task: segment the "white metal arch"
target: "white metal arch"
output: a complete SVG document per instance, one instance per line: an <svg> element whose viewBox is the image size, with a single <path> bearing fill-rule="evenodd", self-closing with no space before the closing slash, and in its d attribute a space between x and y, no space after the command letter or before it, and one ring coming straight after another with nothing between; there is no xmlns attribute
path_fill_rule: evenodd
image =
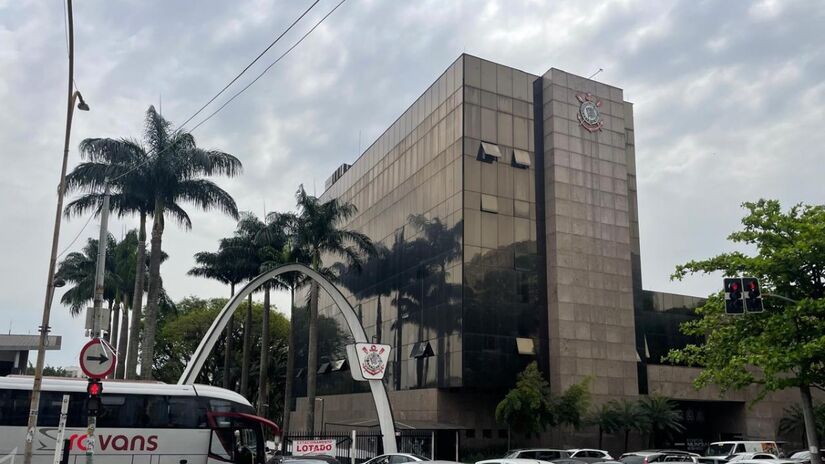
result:
<svg viewBox="0 0 825 464"><path fill-rule="evenodd" d="M228 322L240 304L247 296L268 281L282 274L290 272L300 272L315 280L331 297L341 311L356 343L369 343L365 332L355 312L338 288L317 272L304 264L293 263L280 266L259 275L246 285L228 301L208 330L177 383L187 385L193 384L203 366L206 359L224 330ZM368 380L374 401L379 421L385 453L396 453L397 450L392 412L384 383L380 380ZM351 366L354 370L358 366Z"/></svg>

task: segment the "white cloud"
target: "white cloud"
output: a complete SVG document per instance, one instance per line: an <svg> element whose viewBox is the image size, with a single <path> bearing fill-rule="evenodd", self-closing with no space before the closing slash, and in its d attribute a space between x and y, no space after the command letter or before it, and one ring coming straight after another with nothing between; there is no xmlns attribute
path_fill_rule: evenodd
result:
<svg viewBox="0 0 825 464"><path fill-rule="evenodd" d="M676 284L666 278L676 264L726 250L725 235L735 228L741 214L738 203L765 195L789 202L821 202L825 133L819 127L825 113L823 3L815 0L779 2L678 1L530 2L384 2L348 1L290 55L195 134L199 144L235 153L247 166L243 177L216 180L234 195L241 210L290 209L298 183L322 189L324 180L340 163L356 159L359 135L364 149L463 51L540 75L552 66L585 75L604 67L598 79L625 89L625 98L634 102L644 278L647 288L703 294L715 288L715 280L699 278ZM144 110L163 99L163 114L179 124L227 82L310 3L285 1L201 2L197 8L169 2L109 2L95 0L75 4L78 85L93 111L76 114L72 143L71 164L77 163L76 145L82 138L96 136L141 136ZM9 285L0 295L0 326L12 320L16 331L35 331L42 302L65 117L66 53L60 2L0 2L0 96L7 110L0 112L0 135L4 165L10 174L0 186L5 227L0 230L0 241L9 245L0 267L0 277ZM189 233L170 226L164 240L171 257L162 269L171 295L225 296L226 288L212 282L185 276L196 251L213 248L235 225L229 217L190 210L195 228ZM53 327L68 337L63 352L49 355L49 360L74 365L80 323L55 304ZM308 18L238 83L246 83L337 2L323 0ZM83 218L64 222L61 249L82 228ZM134 226L133 218L114 222L113 230ZM94 234L93 220L78 242ZM276 301L286 307L282 294Z"/></svg>

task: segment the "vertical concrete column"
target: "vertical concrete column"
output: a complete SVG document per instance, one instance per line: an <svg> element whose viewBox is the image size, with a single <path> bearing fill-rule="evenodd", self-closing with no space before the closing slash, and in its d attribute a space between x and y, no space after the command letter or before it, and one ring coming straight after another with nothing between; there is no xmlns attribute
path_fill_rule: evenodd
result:
<svg viewBox="0 0 825 464"><path fill-rule="evenodd" d="M629 188L630 174L634 169L628 156L627 129L633 125L626 120L626 109L622 90L551 68L542 78L542 101L535 103L543 106L544 203L548 301L548 328L550 344L550 380L553 389L558 392L588 376L593 376L591 391L597 396L633 396L638 394L635 343L632 264L631 256L634 245L631 235L630 200L635 204L635 188ZM600 122L589 129L581 121L579 114L583 99L597 104Z"/></svg>

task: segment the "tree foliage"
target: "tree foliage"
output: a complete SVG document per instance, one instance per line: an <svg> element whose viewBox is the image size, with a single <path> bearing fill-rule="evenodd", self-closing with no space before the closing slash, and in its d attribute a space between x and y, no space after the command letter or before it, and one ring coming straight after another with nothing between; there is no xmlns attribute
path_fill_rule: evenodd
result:
<svg viewBox="0 0 825 464"><path fill-rule="evenodd" d="M727 237L733 242L756 250L755 254L749 255L739 251L722 254L708 259L689 262L676 268L673 278L681 279L690 274L720 272L726 276L751 276L760 278L764 293L778 294L798 302L793 304L774 298L765 298L765 313L733 317L725 315L722 294L709 297L705 305L697 309L699 319L682 324L684 334L700 337L703 341L669 353L666 359L676 363L702 367L702 371L694 381L697 388L716 383L723 391L757 385L760 399L770 392L792 387L824 389L825 383L825 294L825 206L796 205L784 213L778 201L761 200L743 204L748 213L742 220L743 228Z"/></svg>
<svg viewBox="0 0 825 464"><path fill-rule="evenodd" d="M201 340L228 300L222 298L204 299L188 296L176 304L176 312L159 319L158 328L160 336L156 339L153 369L154 378L171 384L177 381ZM268 417L280 419L282 399L280 393L283 389L286 359L286 345L290 322L280 312L273 312L270 316L269 341L270 369L268 369L269 407L266 412ZM215 347L206 361L198 377L198 382L208 384L220 384L224 374L223 370L226 345L226 337L220 337ZM231 388L237 390L240 382L242 361L242 353L236 349L230 352L231 359L229 376L232 383ZM258 332L262 329L263 307L260 303L254 303L252 314L252 332ZM249 399L255 399L258 395L258 370L253 368L250 374L252 379ZM253 367L259 366L261 353L260 338L255 337L254 348L251 353ZM233 346L241 346L243 335L243 328L235 325L231 337Z"/></svg>
<svg viewBox="0 0 825 464"><path fill-rule="evenodd" d="M505 397L496 407L495 415L498 422L507 425L514 431L528 434L541 432L550 427L565 425L576 427L580 426L590 401L589 385L590 379L586 378L582 382L572 385L560 395L551 395L550 386L539 370L536 362L532 362L520 373L515 387L509 391Z"/></svg>

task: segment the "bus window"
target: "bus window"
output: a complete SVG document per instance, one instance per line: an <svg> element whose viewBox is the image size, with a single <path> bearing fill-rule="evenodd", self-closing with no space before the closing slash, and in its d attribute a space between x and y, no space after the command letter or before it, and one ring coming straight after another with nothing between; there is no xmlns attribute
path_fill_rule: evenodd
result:
<svg viewBox="0 0 825 464"><path fill-rule="evenodd" d="M28 413L30 405L30 396L28 391L20 390L0 390L0 425L7 426L26 426L28 419Z"/></svg>

